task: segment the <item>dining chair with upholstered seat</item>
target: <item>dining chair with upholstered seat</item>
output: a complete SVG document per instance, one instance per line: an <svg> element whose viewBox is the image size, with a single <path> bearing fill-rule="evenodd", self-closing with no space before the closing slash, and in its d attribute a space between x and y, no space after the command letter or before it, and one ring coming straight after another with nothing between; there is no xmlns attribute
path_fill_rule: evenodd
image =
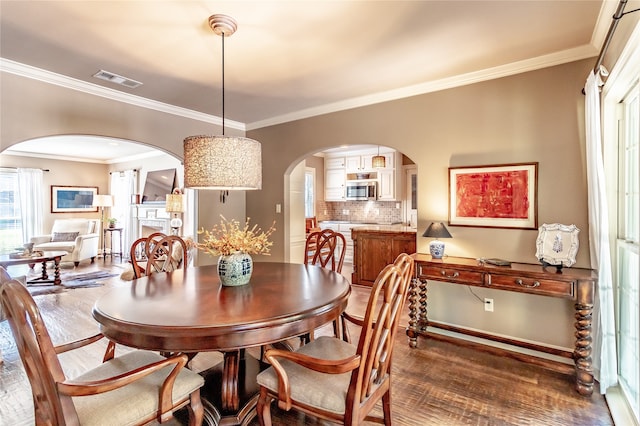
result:
<svg viewBox="0 0 640 426"><path fill-rule="evenodd" d="M72 379L67 378L57 355L94 343L105 336L100 334L62 345L54 346L38 308L28 290L17 281L11 280L0 284L0 304L7 317L23 364L32 389L36 425L103 425L107 424L122 425L146 424L152 421L163 423L173 418L173 412L183 407L187 408L190 425L201 425L204 414L200 394L204 381L200 375L185 368L187 357L184 353L167 358L149 351L137 350L130 351L121 356L115 357L115 343L108 343L102 364Z"/></svg>
<svg viewBox="0 0 640 426"><path fill-rule="evenodd" d="M271 403L276 399L280 408L286 410L294 409L319 418L347 425L357 425L366 420L383 420L385 425L391 425L391 364L393 347L402 311L408 292L414 266L413 258L403 253L396 260L381 271L372 287L357 346L336 337L322 336L301 347L295 352L277 349L266 350L265 357L272 365L256 377L261 390L256 408L261 426L271 426ZM382 402L383 419L374 419L369 414L376 404Z"/></svg>
<svg viewBox="0 0 640 426"><path fill-rule="evenodd" d="M151 244L148 250L147 260L145 270L145 275L149 275L153 273L162 272L171 272L178 269L186 267L188 260L188 249L185 241L180 236L174 235L170 235L162 238Z"/></svg>
<svg viewBox="0 0 640 426"><path fill-rule="evenodd" d="M305 251L304 264L317 266L330 269L335 272L341 273L344 261L346 250L346 240L343 234L336 232L331 229L322 230L318 229L310 232L307 236L305 244ZM307 343L313 339L314 329L299 336L300 340L300 345ZM286 341L275 342L271 344L273 347L292 351L295 349ZM341 321L337 318L333 323L335 336L340 336ZM261 359L264 359L265 345L261 349Z"/></svg>
<svg viewBox="0 0 640 426"><path fill-rule="evenodd" d="M160 232L156 232L144 237L139 238L132 243L130 250L130 260L133 270L133 278L139 278L146 275L146 270L147 260L151 250L157 241L162 239L168 235Z"/></svg>
<svg viewBox="0 0 640 426"><path fill-rule="evenodd" d="M344 235L331 229L326 229L310 232L306 239L305 246L305 264L316 265L326 268L341 274L346 252L346 240ZM308 343L313 337L313 331L312 331L301 336L301 344ZM340 323L337 319L334 322L334 332L336 336L340 335Z"/></svg>
<svg viewBox="0 0 640 426"><path fill-rule="evenodd" d="M133 266L134 278L139 278L153 273L162 272L169 272L186 267L189 263L189 249L186 242L179 236L156 233L145 238L141 238L135 241L131 247L131 261Z"/></svg>
<svg viewBox="0 0 640 426"><path fill-rule="evenodd" d="M305 243L305 264L316 265L331 269L333 271L341 273L344 261L346 250L346 240L344 235L331 229L326 229L312 232L307 237Z"/></svg>
<svg viewBox="0 0 640 426"><path fill-rule="evenodd" d="M348 324L353 324L360 327L364 326L364 319L356 314L351 312L347 308L341 315L341 335L344 341L351 343L351 336L349 332ZM414 270L413 265L413 259L408 254L403 253L394 260L394 265L399 266L405 275L404 279L409 282L409 287L408 292L410 292L413 284L414 286L413 277Z"/></svg>

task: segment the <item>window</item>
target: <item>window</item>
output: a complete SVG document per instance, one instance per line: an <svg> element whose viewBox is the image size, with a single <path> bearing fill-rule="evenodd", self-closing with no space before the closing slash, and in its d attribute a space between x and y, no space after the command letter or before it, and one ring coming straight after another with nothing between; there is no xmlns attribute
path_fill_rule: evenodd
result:
<svg viewBox="0 0 640 426"><path fill-rule="evenodd" d="M20 206L18 194L18 174L16 170L12 169L0 169L0 253L4 254L12 252L18 247L22 247L22 224Z"/></svg>
<svg viewBox="0 0 640 426"><path fill-rule="evenodd" d="M305 217L315 217L315 168L306 168L305 173L305 188L304 192L305 206Z"/></svg>
<svg viewBox="0 0 640 426"><path fill-rule="evenodd" d="M620 386L634 413L636 419L640 419L640 237L640 106L640 84L636 83L620 104L621 108L618 173L620 190L618 194L617 275L617 316L618 358L618 374Z"/></svg>

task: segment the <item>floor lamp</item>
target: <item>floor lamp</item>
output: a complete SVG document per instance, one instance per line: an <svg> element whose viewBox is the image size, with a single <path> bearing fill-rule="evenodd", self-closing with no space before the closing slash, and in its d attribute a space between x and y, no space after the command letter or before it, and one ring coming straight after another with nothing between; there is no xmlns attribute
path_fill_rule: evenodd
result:
<svg viewBox="0 0 640 426"><path fill-rule="evenodd" d="M109 195L94 195L92 205L95 207L100 207L101 211L100 234L100 239L104 239L104 207L113 207L113 196ZM104 241L102 245L104 251ZM104 256L104 252L102 253Z"/></svg>

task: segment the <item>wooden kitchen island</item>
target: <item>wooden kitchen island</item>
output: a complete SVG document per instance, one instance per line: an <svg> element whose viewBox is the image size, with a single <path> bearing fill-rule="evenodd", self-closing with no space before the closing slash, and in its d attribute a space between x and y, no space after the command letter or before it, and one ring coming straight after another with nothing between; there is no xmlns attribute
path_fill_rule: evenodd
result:
<svg viewBox="0 0 640 426"><path fill-rule="evenodd" d="M393 262L400 253L412 254L416 252L416 228L400 225L364 225L351 228L351 235L354 245L354 253L352 279L352 284L372 286L381 270L387 265Z"/></svg>

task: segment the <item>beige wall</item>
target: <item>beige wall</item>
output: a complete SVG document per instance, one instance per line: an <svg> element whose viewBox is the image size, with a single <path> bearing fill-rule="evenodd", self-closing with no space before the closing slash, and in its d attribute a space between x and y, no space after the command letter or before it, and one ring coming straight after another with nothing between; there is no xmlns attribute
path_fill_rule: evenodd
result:
<svg viewBox="0 0 640 426"><path fill-rule="evenodd" d="M81 212L77 213L51 213L51 185L70 186L87 186L98 187L98 194L109 194L109 171L107 165L46 159L46 160L31 157L15 156L3 154L0 158L0 166L7 167L40 168L50 170L43 173L43 205L44 209L43 220L43 232L49 232L55 219L62 219L78 217L100 219L100 211L92 213ZM105 210L105 217L108 217L108 210Z"/></svg>
<svg viewBox="0 0 640 426"><path fill-rule="evenodd" d="M201 134L220 134L220 126L126 104L7 73L1 73L0 100L0 152L17 143L46 136L73 134L83 134L114 137L153 146L180 160L183 154L182 141L186 136ZM197 226L210 227L219 221L219 212L227 214L229 219L236 216L240 219L244 216L244 193L233 194L230 200L224 204L220 203L218 193L203 191L198 202ZM78 176L93 176L88 181L101 180L100 192L105 194L108 189L108 171L126 168L136 168L144 170L139 176L141 189L146 171L162 169L157 160L146 160L109 167L98 165L104 172L97 175L90 165L87 173L77 174L70 184L79 185ZM50 160L28 160L35 167L48 167ZM245 132L225 127L225 134L243 136ZM0 157L0 165L18 167L13 163L9 164L8 156L4 154Z"/></svg>
<svg viewBox="0 0 640 426"><path fill-rule="evenodd" d="M588 266L588 234L585 165L582 138L583 97L580 91L594 60L586 60L505 78L251 131L249 135L263 143L263 190L246 192L246 210L252 221L266 229L275 218L277 227L272 256L257 260L278 261L284 257L284 213L275 214L275 204L284 202L284 175L310 154L343 144L377 144L398 149L417 164L419 196L418 229L424 229L431 220L447 220L447 167L539 161L539 223L574 223L581 229L578 266ZM0 101L0 150L26 139L57 134L90 134L112 136L154 145L181 158L183 139L186 135L216 132L216 126L124 104L3 73ZM430 287L429 312L435 320L565 347L573 346L571 301L475 288L480 297L494 297L495 313L487 314L466 287L447 284L435 284ZM516 261L534 262L536 230L515 230L450 227L453 238L447 242L448 254L475 257L501 257ZM206 202L199 204L199 212L208 216L217 194L208 193ZM418 237L418 251L425 251L428 240Z"/></svg>
<svg viewBox="0 0 640 426"><path fill-rule="evenodd" d="M248 136L258 139L263 146L264 168L263 174L265 182L279 182L292 165L310 153L343 144L368 143L392 147L407 155L418 166L419 210L419 229L425 228L431 220L447 220L448 180L448 167L526 162L539 162L538 223L575 223L581 230L578 264L588 266L587 234L586 185L582 136L583 104L584 100L581 90L592 61L587 60L500 79L377 105L330 114L248 132ZM538 230L513 230L452 227L453 239L448 241L448 254L477 257L502 257L525 262L535 261L535 241ZM247 193L248 215L258 218L284 197L282 185L265 185L262 191ZM281 243L274 247L274 260L281 256L283 248ZM419 237L418 248L424 251L429 241Z"/></svg>
<svg viewBox="0 0 640 426"><path fill-rule="evenodd" d="M392 147L402 152L416 163L418 171L418 229L423 229L433 220L447 220L448 184L448 167L526 162L539 162L538 197L538 223L575 224L581 231L577 266L589 266L587 202L582 128L584 98L580 91L594 60L586 60L541 70L396 101L326 115L247 132L263 144L264 182L279 182L300 159L311 153L344 144L369 143ZM572 303L566 300L531 296L485 289L473 289L481 297L492 297L495 302L495 313L485 313L482 304L463 286L435 283L429 287L429 314L434 319L463 326L570 348L573 341ZM535 263L535 242L538 230L526 230L448 227L454 238L446 242L448 255L472 257L499 257L515 261ZM262 191L247 193L247 214L263 222L272 217L273 205L284 200L283 185L264 185ZM278 229L272 260L280 260L284 251L283 233ZM418 236L418 251L427 252L428 240Z"/></svg>

